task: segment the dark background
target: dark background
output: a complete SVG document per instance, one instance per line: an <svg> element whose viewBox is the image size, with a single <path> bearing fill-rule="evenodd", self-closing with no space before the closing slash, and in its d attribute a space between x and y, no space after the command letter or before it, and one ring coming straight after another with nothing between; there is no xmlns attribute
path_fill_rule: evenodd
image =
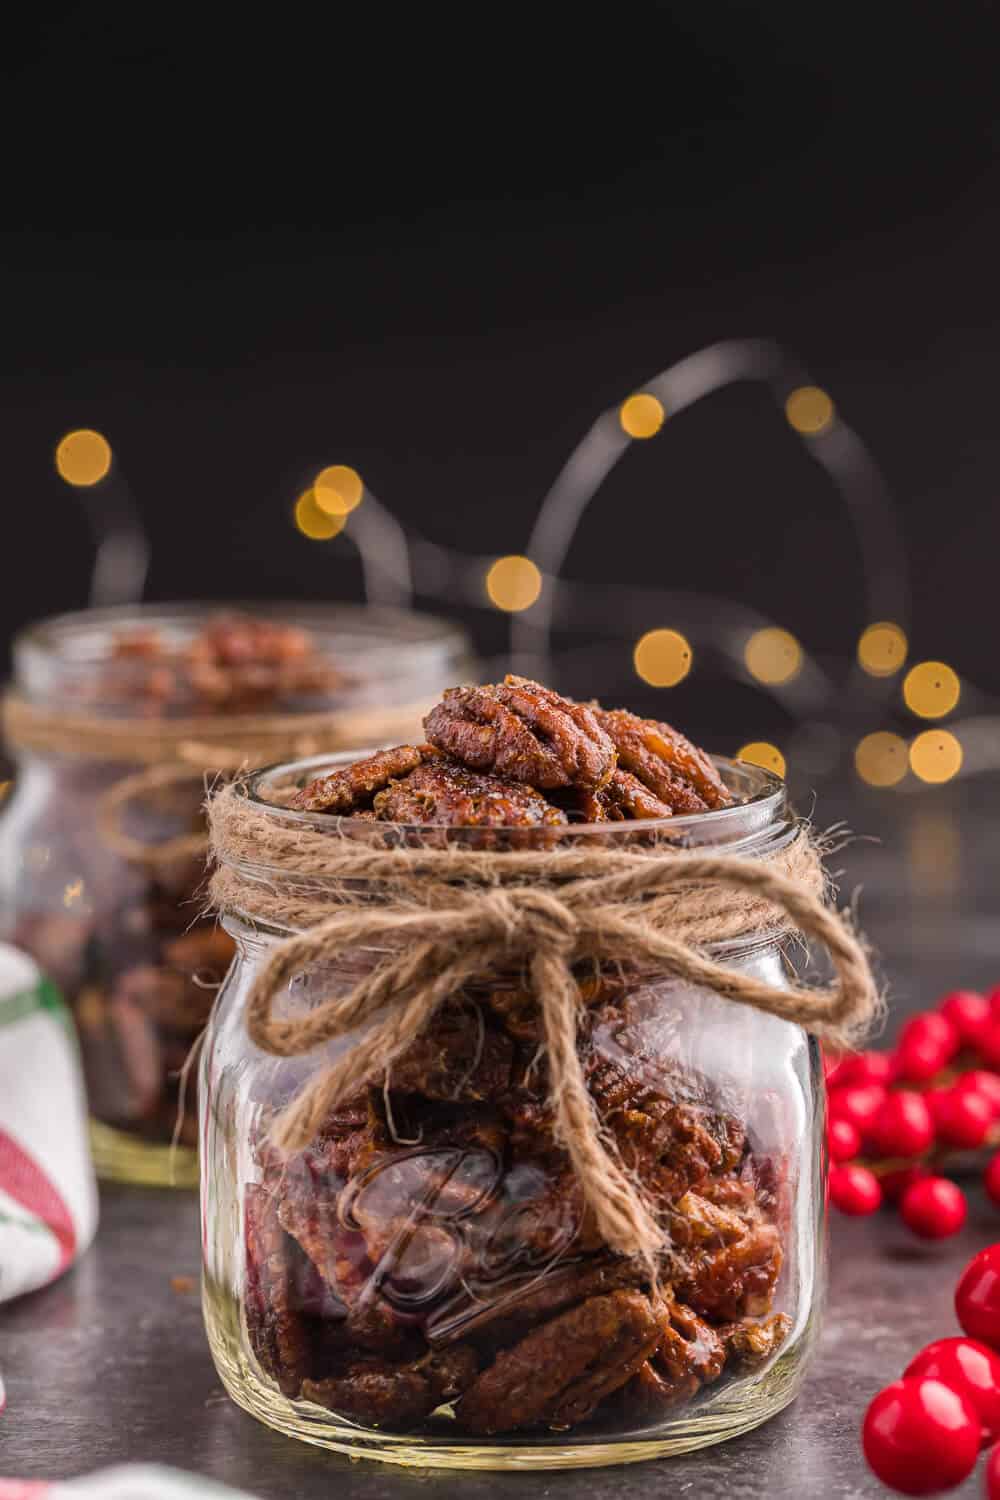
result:
<svg viewBox="0 0 1000 1500"><path fill-rule="evenodd" d="M627 6L285 7L254 14L226 6L20 8L5 24L1 110L5 155L0 411L6 527L0 574L0 640L29 618L85 602L91 554L84 520L52 466L53 445L68 428L94 425L108 436L153 537L149 597L356 596L360 578L351 546L306 542L289 523L293 498L321 464L348 461L401 517L432 539L483 554L522 550L540 497L591 418L672 361L717 338L772 335L796 352L878 457L899 506L913 575L916 654L944 658L985 689L1000 688L992 614L998 538L998 298L997 17L986 3L862 6L636 4ZM759 388L739 387L711 399L630 453L582 530L568 569L573 578L702 589L739 598L777 617L818 653L848 662L864 619L855 540L836 498ZM698 672L671 699L673 713L748 736L781 731L781 710L749 689L726 690ZM502 646L503 621L478 612L467 616L485 650Z"/></svg>

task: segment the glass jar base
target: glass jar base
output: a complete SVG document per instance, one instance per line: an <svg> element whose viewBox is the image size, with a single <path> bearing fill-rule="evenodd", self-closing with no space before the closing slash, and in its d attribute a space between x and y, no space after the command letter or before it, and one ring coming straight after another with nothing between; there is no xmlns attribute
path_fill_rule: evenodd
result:
<svg viewBox="0 0 1000 1500"><path fill-rule="evenodd" d="M188 1189L197 1188L199 1183L198 1151L186 1145L174 1146L148 1141L91 1118L89 1122L89 1133L92 1156L98 1177L102 1180L139 1185Z"/></svg>
<svg viewBox="0 0 1000 1500"><path fill-rule="evenodd" d="M203 1288L203 1312L212 1356L227 1393L234 1402L264 1424L288 1436L355 1458L420 1468L487 1470L542 1470L571 1469L640 1462L688 1453L747 1433L779 1413L798 1395L804 1377L810 1334L809 1328L761 1377L733 1382L716 1396L661 1424L655 1433L573 1438L563 1435L521 1442L502 1438L448 1442L446 1435L425 1437L362 1430L311 1403L287 1399L265 1378L247 1356L237 1303L210 1285L206 1278Z"/></svg>

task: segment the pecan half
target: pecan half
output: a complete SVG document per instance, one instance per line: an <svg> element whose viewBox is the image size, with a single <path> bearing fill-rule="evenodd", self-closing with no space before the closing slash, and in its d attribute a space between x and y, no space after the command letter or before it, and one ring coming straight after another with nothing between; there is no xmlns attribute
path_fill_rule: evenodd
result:
<svg viewBox="0 0 1000 1500"><path fill-rule="evenodd" d="M380 751L349 766L315 779L288 799L287 806L299 811L320 811L344 814L370 808L375 793L386 787L392 778L402 776L420 766L424 753L417 747L403 745Z"/></svg>
<svg viewBox="0 0 1000 1500"><path fill-rule="evenodd" d="M428 741L474 770L491 771L542 790L561 787L599 788L607 783L616 765L615 749L590 708L573 702L527 679L509 675L501 685L450 689L424 722Z"/></svg>
<svg viewBox="0 0 1000 1500"><path fill-rule="evenodd" d="M480 1374L462 1398L457 1416L468 1431L488 1434L547 1424L556 1428L569 1427L585 1420L603 1399L626 1383L656 1348L663 1334L649 1297L635 1291L623 1290L592 1298L536 1328L517 1344L499 1353L491 1366Z"/></svg>
<svg viewBox="0 0 1000 1500"><path fill-rule="evenodd" d="M478 773L442 758L419 767L400 780L391 781L374 799L374 810L378 819L404 824L476 827L542 826L561 825L567 822L565 813L553 806L537 791L523 783L494 775Z"/></svg>
<svg viewBox="0 0 1000 1500"><path fill-rule="evenodd" d="M640 717L625 710L606 710L595 706L594 717L613 743L622 769L636 777L648 790L678 813L691 813L731 805L732 797L709 757L668 724Z"/></svg>

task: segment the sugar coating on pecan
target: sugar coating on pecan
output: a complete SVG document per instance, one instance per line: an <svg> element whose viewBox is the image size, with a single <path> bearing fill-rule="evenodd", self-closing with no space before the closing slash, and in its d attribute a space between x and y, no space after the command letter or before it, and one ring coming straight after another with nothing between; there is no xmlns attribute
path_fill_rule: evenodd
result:
<svg viewBox="0 0 1000 1500"><path fill-rule="evenodd" d="M655 796L678 813L692 813L731 805L732 797L709 757L668 724L640 717L624 709L608 710L595 706L592 714L615 746L621 768L635 777Z"/></svg>
<svg viewBox="0 0 1000 1500"><path fill-rule="evenodd" d="M419 747L403 745L379 751L349 766L313 780L290 797L287 804L292 809L306 811L322 811L345 814L371 808L375 794L387 787L393 778L403 776L421 766L424 756Z"/></svg>
<svg viewBox="0 0 1000 1500"><path fill-rule="evenodd" d="M540 793L524 783L495 775L483 774L443 760L437 760L420 766L400 780L392 781L374 798L374 811L379 819L403 824L478 827L512 827L557 826L568 822L565 813L550 804Z"/></svg>
<svg viewBox="0 0 1000 1500"><path fill-rule="evenodd" d="M573 786L596 789L606 784L615 768L615 749L593 711L526 679L509 675L501 685L450 689L424 721L428 741L474 770L491 771L542 790Z"/></svg>
<svg viewBox="0 0 1000 1500"><path fill-rule="evenodd" d="M407 1427L428 1416L437 1407L453 1401L473 1380L479 1367L475 1351L466 1345L442 1352L430 1352L409 1364L401 1366L373 1360L348 1364L341 1373L318 1380L305 1380L301 1390L302 1398L376 1427Z"/></svg>
<svg viewBox="0 0 1000 1500"><path fill-rule="evenodd" d="M582 821L589 823L667 818L673 816L674 808L651 791L635 776L619 767L613 773L607 784L599 790L579 791L575 797L574 810Z"/></svg>
<svg viewBox="0 0 1000 1500"><path fill-rule="evenodd" d="M481 1373L465 1393L458 1409L459 1420L468 1431L487 1434L540 1425L572 1427L589 1417L601 1400L626 1383L659 1344L661 1332L650 1298L636 1291L623 1290L593 1297L548 1321L500 1354L489 1368Z"/></svg>

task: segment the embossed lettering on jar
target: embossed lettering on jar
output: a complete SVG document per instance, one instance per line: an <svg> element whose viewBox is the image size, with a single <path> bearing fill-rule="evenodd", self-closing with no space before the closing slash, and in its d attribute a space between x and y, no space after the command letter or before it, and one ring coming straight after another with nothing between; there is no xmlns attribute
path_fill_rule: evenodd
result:
<svg viewBox="0 0 1000 1500"><path fill-rule="evenodd" d="M275 1117L352 1039L327 1043L304 1057L275 1057L247 1039L245 1006L253 980L289 928L226 916L239 953L213 1015L202 1063L205 1313L213 1355L230 1395L260 1419L292 1435L347 1452L403 1463L465 1467L555 1467L627 1461L695 1448L749 1430L788 1404L799 1388L820 1300L823 1197L817 1047L798 1026L652 972L589 962L574 973L582 997L577 1051L605 1139L665 1228L669 1248L655 1280L641 1260L614 1254L603 1241L565 1155L552 1138L538 1008L516 972L455 994L385 1075L337 1106L313 1142L285 1158L268 1138ZM734 805L657 822L518 827L511 846L522 850L584 840L589 850L623 848L629 839L667 836L682 845L764 859L788 845L798 831L781 783L756 767L718 761ZM283 1017L304 1016L332 992L345 991L380 955L359 951L296 977L278 1006ZM729 965L782 987L787 965L782 934L772 929L712 950ZM275 788L351 762L345 758L274 770L251 780L249 797L275 818L322 830L325 814L274 807ZM406 834L409 842L488 848L496 830L452 828ZM352 819L350 837L376 840L377 825Z"/></svg>

